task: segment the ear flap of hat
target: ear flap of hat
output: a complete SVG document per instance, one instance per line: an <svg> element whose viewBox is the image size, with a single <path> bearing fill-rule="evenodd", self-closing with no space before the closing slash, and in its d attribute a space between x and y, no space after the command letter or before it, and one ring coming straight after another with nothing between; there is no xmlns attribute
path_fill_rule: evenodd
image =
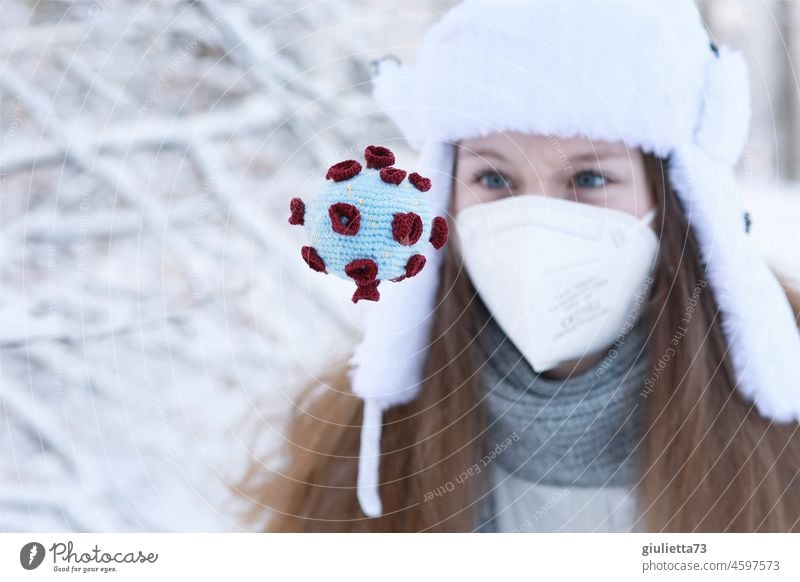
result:
<svg viewBox="0 0 800 582"><path fill-rule="evenodd" d="M381 287L381 301L368 305L363 339L356 347L350 361L352 365L349 375L354 393L363 398L370 398L381 402L385 408L411 401L418 392L424 360L430 340L430 331L436 305L440 266L444 255L444 249L437 250L431 245L427 245L425 266L417 275L398 284L387 283ZM434 216L447 216L452 178L453 144L429 140L413 167L431 180L431 187L425 194Z"/></svg>
<svg viewBox="0 0 800 582"><path fill-rule="evenodd" d="M695 143L714 159L724 164L733 166L741 155L747 138L751 115L750 104L749 79L745 62L741 54L723 46L718 49L717 56L709 59L703 93L703 107L694 136Z"/></svg>
<svg viewBox="0 0 800 582"><path fill-rule="evenodd" d="M784 291L750 236L746 234L744 214L735 178L730 165L713 160L704 149L689 143L677 149L670 157L669 178L681 201L685 214L699 241L700 253L718 307L738 390L748 401L753 402L762 415L776 422L800 421L800 336L793 312ZM708 389L697 385L698 390Z"/></svg>
<svg viewBox="0 0 800 582"><path fill-rule="evenodd" d="M691 142L678 147L670 156L670 180L680 199L688 220L699 240L700 252L721 316L721 323L736 377L737 389L766 417L778 422L800 420L800 371L796 364L800 359L800 333L786 295L747 231L741 193L732 170L744 148L751 117L747 67L740 53L722 46L709 58L703 90L702 110Z"/></svg>

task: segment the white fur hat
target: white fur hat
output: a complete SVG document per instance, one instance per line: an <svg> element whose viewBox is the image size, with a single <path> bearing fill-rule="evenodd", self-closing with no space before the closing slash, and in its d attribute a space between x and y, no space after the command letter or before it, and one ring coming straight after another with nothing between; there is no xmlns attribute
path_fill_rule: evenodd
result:
<svg viewBox="0 0 800 582"><path fill-rule="evenodd" d="M414 65L384 59L378 63L373 96L410 145L422 155L414 167L433 182L428 194L435 213L448 217L454 141L505 131L616 141L668 159L668 176L698 237L701 254L717 302L740 391L765 416L779 422L800 420L800 333L783 290L746 231L746 216L732 169L744 147L750 119L749 85L746 67L740 53L712 44L694 1L551 2L466 0L451 9L423 35ZM442 252L429 252L427 269L401 285L389 286L369 313L364 336L351 358L350 378L354 392L365 400L357 495L366 516L381 515L378 487L382 413L387 407L411 401L418 393L434 315Z"/></svg>

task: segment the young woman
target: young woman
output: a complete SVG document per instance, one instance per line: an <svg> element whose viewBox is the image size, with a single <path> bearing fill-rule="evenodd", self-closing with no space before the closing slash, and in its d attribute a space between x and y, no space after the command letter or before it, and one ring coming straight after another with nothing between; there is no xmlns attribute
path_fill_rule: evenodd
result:
<svg viewBox="0 0 800 582"><path fill-rule="evenodd" d="M429 200L450 218L451 240L442 253L431 255L424 271L380 301L381 330L370 324L351 361L313 382L303 394L285 440L284 463L273 472L255 464L241 487L254 502L251 518L258 528L275 531L800 531L800 383L794 367L800 356L800 332L783 290L752 247L748 218L738 204L732 170L747 133L746 81L739 55L710 43L693 2L589 4L487 3L467 1L448 12L424 37L415 67L397 66L378 75L376 98L416 148L433 182Z"/></svg>

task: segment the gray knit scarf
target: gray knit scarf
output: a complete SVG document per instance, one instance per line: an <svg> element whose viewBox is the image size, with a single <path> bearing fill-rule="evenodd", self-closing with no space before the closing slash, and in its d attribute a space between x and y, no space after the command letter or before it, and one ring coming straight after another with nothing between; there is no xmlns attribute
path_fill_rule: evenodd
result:
<svg viewBox="0 0 800 582"><path fill-rule="evenodd" d="M635 450L640 436L641 389L648 369L646 343L648 327L642 318L614 343L597 365L565 380L550 379L537 374L492 317L480 334L481 346L485 356L484 377L488 448L510 436L516 440L492 460L517 477L543 484L562 486L601 486L631 484L635 480L636 462Z"/></svg>

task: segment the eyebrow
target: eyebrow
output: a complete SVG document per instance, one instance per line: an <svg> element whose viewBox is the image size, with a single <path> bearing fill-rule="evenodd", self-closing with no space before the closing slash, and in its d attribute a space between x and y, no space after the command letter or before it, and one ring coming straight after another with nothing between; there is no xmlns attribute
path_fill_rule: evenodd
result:
<svg viewBox="0 0 800 582"><path fill-rule="evenodd" d="M479 148L473 149L468 149L463 146L459 146L461 152L464 156L479 157L492 157L501 161L508 162L508 160L500 153L496 151L489 149L483 149Z"/></svg>
<svg viewBox="0 0 800 582"><path fill-rule="evenodd" d="M630 155L627 149L617 149L601 146L591 152L567 157L567 161L572 162L596 161L615 157L628 156ZM459 146L464 156L493 158L505 162L510 162L507 158L500 153L494 150L480 148L468 149L463 146Z"/></svg>
<svg viewBox="0 0 800 582"><path fill-rule="evenodd" d="M588 161L593 161L623 156L627 157L630 155L627 150L601 149L600 150L590 153L576 155L568 158L571 162L581 161L579 162Z"/></svg>

